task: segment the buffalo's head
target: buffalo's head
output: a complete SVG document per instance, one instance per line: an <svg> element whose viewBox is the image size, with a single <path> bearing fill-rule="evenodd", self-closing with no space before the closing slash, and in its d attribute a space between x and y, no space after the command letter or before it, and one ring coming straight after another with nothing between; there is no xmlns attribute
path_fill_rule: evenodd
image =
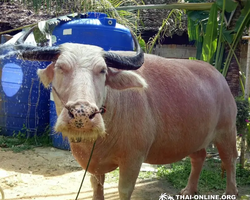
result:
<svg viewBox="0 0 250 200"><path fill-rule="evenodd" d="M95 140L97 137L105 135L105 125L102 116L102 108L105 104L106 99L107 87L120 90L131 88L143 88L147 86L145 80L139 75L133 71L141 67L144 61L144 55L137 40L132 34L135 44L136 54L131 56L126 56L112 52L108 52L97 46L69 43L62 44L58 47L38 47L25 45L24 41L32 30L25 34L16 42L15 47L18 51L19 57L26 60L51 61L53 62L44 69L38 69L37 73L41 81L46 88L52 85L53 96L55 101L58 118L55 127L55 131L60 132L71 140L76 142L82 139L89 140Z"/></svg>

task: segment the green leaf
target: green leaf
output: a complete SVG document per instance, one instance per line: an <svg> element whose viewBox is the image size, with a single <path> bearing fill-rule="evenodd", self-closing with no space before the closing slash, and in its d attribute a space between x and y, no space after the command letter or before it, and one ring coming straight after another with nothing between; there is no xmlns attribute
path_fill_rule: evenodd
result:
<svg viewBox="0 0 250 200"><path fill-rule="evenodd" d="M189 18L191 17L188 17L188 33L189 39L190 41L195 40L197 39L196 32L196 26L198 26L194 21Z"/></svg>
<svg viewBox="0 0 250 200"><path fill-rule="evenodd" d="M231 12L236 9L236 8L238 5L238 3L232 0L226 0L225 5L225 11L227 12ZM221 10L222 10L223 4L223 0L217 0L216 3Z"/></svg>
<svg viewBox="0 0 250 200"><path fill-rule="evenodd" d="M240 15L240 16L237 21L234 29L234 32L237 32L241 26L244 19L245 19L245 15Z"/></svg>
<svg viewBox="0 0 250 200"><path fill-rule="evenodd" d="M240 200L248 200L249 198L249 196L242 196L241 195Z"/></svg>
<svg viewBox="0 0 250 200"><path fill-rule="evenodd" d="M201 41L202 42L198 41L196 45L197 46L196 57L197 60L201 60L202 54L202 46L203 42Z"/></svg>
<svg viewBox="0 0 250 200"><path fill-rule="evenodd" d="M233 36L234 31L230 31L230 30L223 29L223 38L230 44L232 44L234 35Z"/></svg>
<svg viewBox="0 0 250 200"><path fill-rule="evenodd" d="M230 63L236 47L239 42L241 39L244 29L249 25L250 21L250 9L248 9L248 11L244 18L240 24L239 29L238 27L237 33L236 33L231 46L233 47L231 48L230 49L230 50L226 59L224 69L223 67L223 71L222 73L224 77L226 76L229 66ZM240 20L239 18L238 22Z"/></svg>
<svg viewBox="0 0 250 200"><path fill-rule="evenodd" d="M46 0L46 4L47 10L51 9L51 5L50 7L51 4L51 1L50 0Z"/></svg>
<svg viewBox="0 0 250 200"><path fill-rule="evenodd" d="M213 4L210 11L210 15L208 21L204 38L203 46L202 51L202 56L203 60L212 64L214 56L217 46L217 30L218 26L217 17L217 5L215 4Z"/></svg>
<svg viewBox="0 0 250 200"><path fill-rule="evenodd" d="M191 20L195 22L203 20L209 17L209 12L207 11L188 11L187 14L190 19Z"/></svg>
<svg viewBox="0 0 250 200"><path fill-rule="evenodd" d="M250 1L249 0L247 1L246 2L243 9L242 10L241 14L244 16L247 15L248 12L250 8Z"/></svg>
<svg viewBox="0 0 250 200"><path fill-rule="evenodd" d="M42 43L47 42L47 38L46 37L39 29L40 28L35 28L33 31L34 37L37 43Z"/></svg>
<svg viewBox="0 0 250 200"><path fill-rule="evenodd" d="M246 4L243 9L242 8L241 14L239 18L236 23L234 31L237 32L238 30L241 26L245 17L248 13L250 9L250 1L246 1L249 3L246 3ZM246 24L247 27L249 24Z"/></svg>
<svg viewBox="0 0 250 200"><path fill-rule="evenodd" d="M139 36L138 39L140 45L144 52L147 52L146 45L146 41L145 43L144 38L143 40L141 36Z"/></svg>
<svg viewBox="0 0 250 200"><path fill-rule="evenodd" d="M224 40L225 41L223 37L223 27L225 27L223 23L224 21L225 5L225 0L223 0L223 4L222 11L220 13L220 17L219 22L220 22L218 41L216 53L215 58L215 68L220 71L222 66L223 57L224 53L225 44Z"/></svg>

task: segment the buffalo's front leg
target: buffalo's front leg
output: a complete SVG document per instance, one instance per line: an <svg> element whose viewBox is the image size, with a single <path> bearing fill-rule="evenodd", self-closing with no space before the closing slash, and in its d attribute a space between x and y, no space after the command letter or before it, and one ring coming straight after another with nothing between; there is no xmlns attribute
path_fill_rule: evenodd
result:
<svg viewBox="0 0 250 200"><path fill-rule="evenodd" d="M93 200L104 200L104 191L103 193L104 188L103 187L105 178L105 174L103 175L91 175L90 179L93 190Z"/></svg>
<svg viewBox="0 0 250 200"><path fill-rule="evenodd" d="M121 165L119 167L119 185L118 187L120 200L130 200L132 193L134 189L135 184L140 171L140 166L141 168L142 160L140 163L140 159L135 159L133 160L127 161Z"/></svg>

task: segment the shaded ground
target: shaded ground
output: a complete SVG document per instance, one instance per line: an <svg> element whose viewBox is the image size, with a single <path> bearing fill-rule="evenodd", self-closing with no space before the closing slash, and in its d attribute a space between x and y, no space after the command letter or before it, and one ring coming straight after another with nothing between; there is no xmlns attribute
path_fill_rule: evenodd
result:
<svg viewBox="0 0 250 200"><path fill-rule="evenodd" d="M84 172L74 159L70 152L49 147L50 148L36 148L33 150L25 151L21 153L14 153L11 151L4 151L0 148L0 185L4 191L6 200L26 200L30 199L39 200L71 200L75 198ZM136 188L133 194L133 200L158 200L161 193L176 194L179 192L172 187L166 181L154 179L140 180L137 181ZM118 200L117 184L118 185L116 177L114 180L105 182L105 198L111 200ZM90 187L89 176L85 179L79 198L79 200L92 199L92 188Z"/></svg>
<svg viewBox="0 0 250 200"><path fill-rule="evenodd" d="M0 147L0 185L4 190L6 200L71 200L75 198L84 172L74 159L70 152L49 147L45 148L37 148L19 153L14 153L11 151L4 151ZM179 191L174 188L165 180L159 180L154 177L142 180L140 177L137 181L136 187L131 200L158 200L161 193L165 193L169 195L173 195L178 194ZM105 183L105 198L109 200L115 200L119 199L117 189L117 178L108 177ZM92 191L89 180L89 175L85 180L78 200L85 200L92 199ZM246 188L239 188L240 195L250 194L250 188L244 187Z"/></svg>

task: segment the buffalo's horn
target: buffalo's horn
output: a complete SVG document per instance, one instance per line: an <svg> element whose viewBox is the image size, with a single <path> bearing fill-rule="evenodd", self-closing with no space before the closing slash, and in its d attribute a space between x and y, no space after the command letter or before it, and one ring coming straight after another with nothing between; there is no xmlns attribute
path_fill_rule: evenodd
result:
<svg viewBox="0 0 250 200"><path fill-rule="evenodd" d="M56 59L60 53L59 47L40 47L24 44L24 42L26 39L36 26L34 26L22 35L16 42L14 46L17 51L18 49L18 54L19 58L26 60L49 61L52 61Z"/></svg>
<svg viewBox="0 0 250 200"><path fill-rule="evenodd" d="M60 53L60 51L59 47L33 47L33 49L30 48L29 50L20 51L18 54L18 57L24 60L44 61L53 61L57 59Z"/></svg>
<svg viewBox="0 0 250 200"><path fill-rule="evenodd" d="M136 51L136 55L134 56L123 56L116 54L112 52L105 52L104 57L106 63L108 67L111 67L119 69L128 70L135 70L139 68L143 65L144 61L144 55L143 51L140 46L138 41L134 35L135 34L131 33L132 36L135 44Z"/></svg>

